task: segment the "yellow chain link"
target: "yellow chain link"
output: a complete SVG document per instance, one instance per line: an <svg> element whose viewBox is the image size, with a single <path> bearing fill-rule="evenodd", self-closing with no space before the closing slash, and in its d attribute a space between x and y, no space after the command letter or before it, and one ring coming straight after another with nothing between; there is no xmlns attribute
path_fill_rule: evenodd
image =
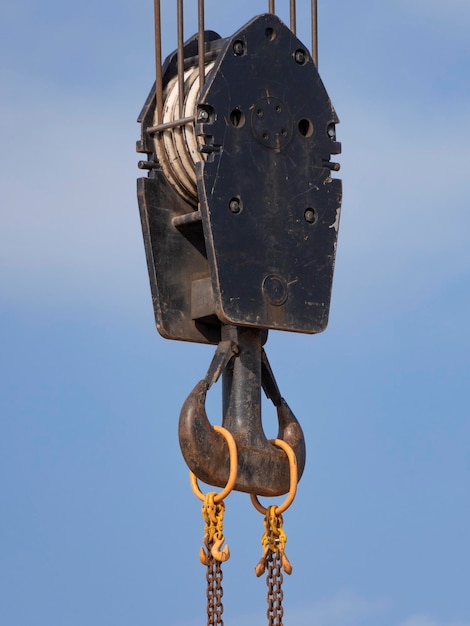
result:
<svg viewBox="0 0 470 626"><path fill-rule="evenodd" d="M209 554L218 561L223 562L228 560L230 556L230 552L227 544L221 551L221 548L225 540L223 533L223 522L225 506L223 501L215 503L216 492L209 492L205 497L202 509L202 513L205 524L203 541L206 549L201 546L200 553L200 560L203 565L208 565L209 559Z"/></svg>
<svg viewBox="0 0 470 626"><path fill-rule="evenodd" d="M204 495L199 488L196 475L190 470L190 480L193 491L198 498L203 501L202 512L205 524L203 541L205 546L200 548L200 562L210 568L211 558L216 560L218 563L226 561L230 558L230 552L227 545L221 549L224 542L223 527L223 521L225 509L224 500L234 488L236 480L238 468L238 460L236 444L234 438L228 430L221 426L215 425L214 430L223 435L228 447L230 463L229 477L226 485L220 493L214 492L210 492Z"/></svg>
<svg viewBox="0 0 470 626"><path fill-rule="evenodd" d="M287 536L283 529L283 519L282 514L276 514L277 506L273 505L267 508L264 523L265 531L262 536L261 542L263 547L263 554L255 569L256 576L259 577L265 572L266 568L267 560L269 553L275 554L279 554L281 558L282 568L287 574L291 574L292 570L292 566L285 553L285 547L287 540Z"/></svg>
<svg viewBox="0 0 470 626"><path fill-rule="evenodd" d="M261 542L264 548L268 547L273 553L277 553L280 549L284 549L287 538L283 528L283 519L282 515L276 515L276 504L268 507L264 522L265 531L262 537Z"/></svg>
<svg viewBox="0 0 470 626"><path fill-rule="evenodd" d="M260 576L265 572L268 565L272 570L273 556L277 556L280 561L282 568L286 574L291 574L293 568L285 553L285 547L287 539L286 535L283 529L283 520L282 513L290 506L294 499L296 494L298 477L297 468L297 463L294 451L288 443L279 439L269 441L284 450L289 460L290 478L290 483L288 496L280 506L272 505L267 508L263 507L255 494L250 494L251 500L256 509L265 516L264 523L265 530L261 542L263 546L263 554L255 569L256 576Z"/></svg>
<svg viewBox="0 0 470 626"><path fill-rule="evenodd" d="M204 532L208 537L208 541L212 542L215 538L219 539L223 537L223 521L225 509L224 501L222 501L216 504L214 500L217 492L209 492L206 496L202 508L202 513L205 524Z"/></svg>

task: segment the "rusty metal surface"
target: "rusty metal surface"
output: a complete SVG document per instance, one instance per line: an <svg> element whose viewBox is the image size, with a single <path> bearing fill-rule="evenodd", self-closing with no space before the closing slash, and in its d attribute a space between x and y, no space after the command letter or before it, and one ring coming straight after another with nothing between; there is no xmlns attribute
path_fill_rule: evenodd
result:
<svg viewBox="0 0 470 626"><path fill-rule="evenodd" d="M293 449L297 459L299 480L304 468L306 455L304 436L300 425L284 399L280 396L266 357L263 353L261 332L252 329L233 328L224 330L226 346L232 356L228 359L224 358L223 349L215 355L216 366L209 368L209 372L221 369L220 364L229 361L223 372L223 426L229 430L237 444L239 466L235 489L264 496L275 496L287 493L289 486L289 462L284 452L269 443L263 430L261 416L261 386L270 389L276 405L279 430L278 438L287 442ZM199 479L211 485L222 487L226 484L229 472L229 458L226 443L222 436L214 431L205 409L206 395L213 378L212 373L208 379L201 380L187 398L181 410L179 424L179 440L183 456L188 466ZM236 355L232 344L237 346Z"/></svg>
<svg viewBox="0 0 470 626"><path fill-rule="evenodd" d="M283 619L284 615L283 602L284 596L282 588L283 580L281 556L278 552L274 553L269 551L267 558L267 569L266 584L268 590L266 596L268 606L266 614L268 622L268 626L283 626Z"/></svg>

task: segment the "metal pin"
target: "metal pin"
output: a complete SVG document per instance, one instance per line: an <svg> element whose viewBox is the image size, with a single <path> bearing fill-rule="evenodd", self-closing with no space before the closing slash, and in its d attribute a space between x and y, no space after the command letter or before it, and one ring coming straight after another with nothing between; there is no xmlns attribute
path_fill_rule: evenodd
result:
<svg viewBox="0 0 470 626"><path fill-rule="evenodd" d="M199 68L199 53L198 55L189 57L185 57L184 62L184 69L193 68L197 65ZM203 57L205 63L209 63L211 61L216 59L221 49L215 49L209 51L205 53Z"/></svg>
<svg viewBox="0 0 470 626"><path fill-rule="evenodd" d="M323 167L324 167L331 170L336 172L340 171L341 166L340 163L333 162L329 161L323 160Z"/></svg>
<svg viewBox="0 0 470 626"><path fill-rule="evenodd" d="M269 13L274 14L275 14L275 0L269 0L269 7L268 9Z"/></svg>
<svg viewBox="0 0 470 626"><path fill-rule="evenodd" d="M150 161L146 161L140 160L138 163L138 168L144 170L150 170L158 168L159 166L158 162Z"/></svg>
<svg viewBox="0 0 470 626"><path fill-rule="evenodd" d="M177 216L173 217L172 221L172 225L177 228L183 226L196 223L202 221L202 216L200 210L196 211L192 211L191 213Z"/></svg>
<svg viewBox="0 0 470 626"><path fill-rule="evenodd" d="M185 125L190 123L195 122L195 116L189 116L191 117L182 118L150 127L146 129L148 134L154 134L173 128Z"/></svg>
<svg viewBox="0 0 470 626"><path fill-rule="evenodd" d="M161 23L160 0L154 0L154 11L155 33L155 53L156 75L156 106L157 116L156 120L158 125L162 122L163 110L163 88L162 65L161 29Z"/></svg>

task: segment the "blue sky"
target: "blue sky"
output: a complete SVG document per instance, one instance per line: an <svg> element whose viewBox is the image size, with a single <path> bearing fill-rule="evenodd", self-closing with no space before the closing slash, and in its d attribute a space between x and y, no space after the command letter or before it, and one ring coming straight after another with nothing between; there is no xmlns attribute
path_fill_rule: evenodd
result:
<svg viewBox="0 0 470 626"><path fill-rule="evenodd" d="M0 139L1 217L0 240L1 383L0 387L1 503L0 612L4 626L198 625L204 623L205 595L204 571L197 558L202 532L199 501L192 495L177 439L177 419L182 402L209 365L213 348L165 341L155 332L135 193L137 116L153 81L153 3L124 0L72 3L1 0L0 5ZM465 0L368 0L319 2L319 69L339 116L344 199L329 328L318 337L272 333L266 348L282 392L304 427L309 458L295 503L285 515L288 554L295 571L285 582L286 625L296 626L470 626L470 555L469 282L470 32L470 4ZM264 623L265 585L252 571L261 554L262 519L242 493L227 500L226 535L233 556L224 568L225 625ZM212 3L206 26L226 36L267 6L267 2ZM173 2L167 2L165 53L174 48ZM268 436L275 433L274 411L266 404L263 415ZM195 2L186 1L187 35L193 34ZM308 42L305 13L299 1L299 37ZM220 422L216 389L210 399L212 422Z"/></svg>

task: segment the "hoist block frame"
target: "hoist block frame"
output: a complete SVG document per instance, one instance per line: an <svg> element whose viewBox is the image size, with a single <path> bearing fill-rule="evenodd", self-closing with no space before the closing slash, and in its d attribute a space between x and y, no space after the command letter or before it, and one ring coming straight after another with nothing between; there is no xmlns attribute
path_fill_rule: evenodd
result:
<svg viewBox="0 0 470 626"><path fill-rule="evenodd" d="M340 153L340 144L336 142L335 127L338 119L308 51L289 29L273 14L257 16L231 37L224 40L211 30L205 33L205 55L216 56L214 68L208 75L197 105L195 130L201 140L205 159L196 165L199 204L195 206L179 194L165 177L154 150L154 137L147 131L153 125L156 105L155 87L150 93L139 117L143 132L136 151L147 154L148 177L138 179L138 198L157 329L165 338L214 344L220 341L222 324L313 333L324 331L328 320L341 201L341 181L331 178L331 171L337 169L329 155ZM184 63L197 65L198 40L196 35L184 45ZM164 87L177 73L177 55L175 51L162 66ZM257 107L263 109L264 119L256 118Z"/></svg>

